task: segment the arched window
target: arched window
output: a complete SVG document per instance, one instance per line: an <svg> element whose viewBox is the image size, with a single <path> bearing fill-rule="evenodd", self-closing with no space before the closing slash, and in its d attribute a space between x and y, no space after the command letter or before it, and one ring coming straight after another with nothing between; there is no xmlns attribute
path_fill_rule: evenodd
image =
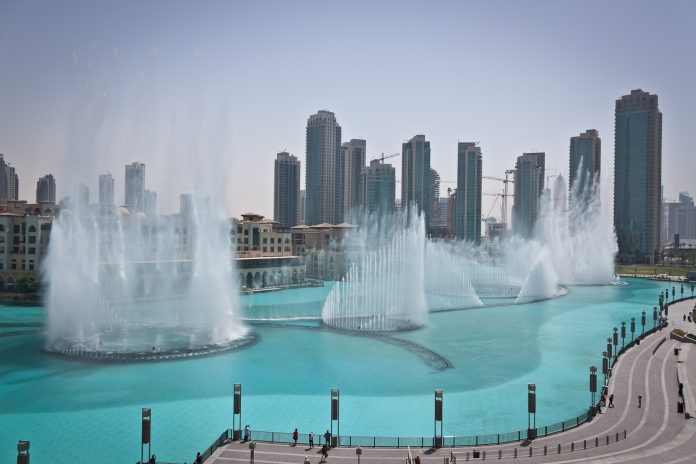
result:
<svg viewBox="0 0 696 464"><path fill-rule="evenodd" d="M30 225L29 228L29 233L36 233L36 227L34 225Z"/></svg>

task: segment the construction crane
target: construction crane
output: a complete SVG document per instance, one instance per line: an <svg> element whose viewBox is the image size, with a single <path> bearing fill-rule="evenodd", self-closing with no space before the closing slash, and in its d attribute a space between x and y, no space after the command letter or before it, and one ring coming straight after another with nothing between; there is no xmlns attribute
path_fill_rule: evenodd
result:
<svg viewBox="0 0 696 464"><path fill-rule="evenodd" d="M401 153L397 153L386 155L382 152L380 157L373 158L372 161L376 160L380 160L381 164L383 164L385 159L387 159L392 158L397 156L401 156Z"/></svg>
<svg viewBox="0 0 696 464"><path fill-rule="evenodd" d="M505 170L505 178L496 177L492 176L482 176L483 178L491 180L495 180L503 182L504 186L503 192L504 193L500 194L502 198L501 211L501 222L507 224L507 198L515 195L511 194L508 194L508 183L514 183L514 180L508 178L510 174L514 174L515 170Z"/></svg>

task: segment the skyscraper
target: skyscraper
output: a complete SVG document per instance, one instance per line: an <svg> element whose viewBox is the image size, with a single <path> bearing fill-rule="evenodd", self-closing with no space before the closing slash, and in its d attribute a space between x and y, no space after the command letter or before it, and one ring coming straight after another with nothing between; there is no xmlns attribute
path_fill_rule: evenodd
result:
<svg viewBox="0 0 696 464"><path fill-rule="evenodd" d="M143 212L144 210L144 197L145 175L145 165L139 162L135 162L125 166L125 205L129 210Z"/></svg>
<svg viewBox="0 0 696 464"><path fill-rule="evenodd" d="M545 153L539 152L537 153L525 153L517 159L514 175L514 204L512 210L512 223L513 231L518 235L524 237L531 237L539 212L540 200L544 187L545 159Z"/></svg>
<svg viewBox="0 0 696 464"><path fill-rule="evenodd" d="M291 155L285 151L277 154L274 166L274 220L279 222L280 226L286 228L292 227L298 224L300 212L300 183L301 163L296 156Z"/></svg>
<svg viewBox="0 0 696 464"><path fill-rule="evenodd" d="M389 164L384 164L378 159L371 161L369 166L363 168L362 175L363 194L361 195L364 200L364 208L371 213L392 213L395 209L395 195L396 183L395 168Z"/></svg>
<svg viewBox="0 0 696 464"><path fill-rule="evenodd" d="M687 239L691 240L696 239L696 209L693 198L686 192L679 192L679 202L666 202L665 205L667 224L666 242L674 243L674 237L678 234L681 240Z"/></svg>
<svg viewBox="0 0 696 464"><path fill-rule="evenodd" d="M306 224L313 225L324 223L336 224L343 221L343 165L341 153L341 129L336 120L334 113L322 110L308 118L306 133L306 173L305 177L306 191Z"/></svg>
<svg viewBox="0 0 696 464"><path fill-rule="evenodd" d="M430 177L431 173L430 162L430 142L425 140L425 135L416 135L407 142L402 144L402 174L401 201L402 209L409 210L414 206L418 212L424 214L426 224L429 224L431 196L430 198L431 186Z"/></svg>
<svg viewBox="0 0 696 464"><path fill-rule="evenodd" d="M14 167L4 161L3 154L0 154L0 200L18 200L19 180Z"/></svg>
<svg viewBox="0 0 696 464"><path fill-rule="evenodd" d="M90 193L89 188L86 184L82 183L78 183L76 187L76 201L75 206L84 211L89 207L90 199Z"/></svg>
<svg viewBox="0 0 696 464"><path fill-rule="evenodd" d="M618 240L618 257L621 262L654 264L659 258L660 246L661 149L662 145L662 115L658 107L658 96L638 89L616 100L615 121L614 225Z"/></svg>
<svg viewBox="0 0 696 464"><path fill-rule="evenodd" d="M343 195L344 199L343 203L344 215L344 219L347 220L351 210L357 207L362 203L361 194L363 190L362 185L362 171L365 167L366 159L366 141L361 139L353 139L342 144L341 148L344 165L344 186Z"/></svg>
<svg viewBox="0 0 696 464"><path fill-rule="evenodd" d="M52 174L48 174L38 179L37 183L36 192L36 203L46 202L55 203L56 199L56 187L55 180Z"/></svg>
<svg viewBox="0 0 696 464"><path fill-rule="evenodd" d="M153 191L149 190L144 190L144 212L147 217L152 218L156 217L158 215L157 202L157 193Z"/></svg>
<svg viewBox="0 0 696 464"><path fill-rule="evenodd" d="M105 206L114 206L114 179L110 173L106 173L99 176L99 201L100 205Z"/></svg>
<svg viewBox="0 0 696 464"><path fill-rule="evenodd" d="M601 141L597 130L591 129L582 133L578 136L571 137L570 142L569 167L569 185L571 192L576 191L580 196L584 196L600 186L598 184L600 174L601 164ZM578 182L577 186L574 185Z"/></svg>
<svg viewBox="0 0 696 464"><path fill-rule="evenodd" d="M429 210L431 213L435 205L438 203L440 195L440 175L436 170L431 168L430 171L430 178L429 205L430 209ZM431 215L430 219L432 220L432 214Z"/></svg>
<svg viewBox="0 0 696 464"><path fill-rule="evenodd" d="M456 209L453 233L455 237L476 243L480 243L481 235L481 223L482 217L481 213L482 185L482 158L481 149L473 142L459 142L458 147L458 159Z"/></svg>
<svg viewBox="0 0 696 464"><path fill-rule="evenodd" d="M299 221L300 223L305 224L306 210L306 190L300 190L300 202Z"/></svg>

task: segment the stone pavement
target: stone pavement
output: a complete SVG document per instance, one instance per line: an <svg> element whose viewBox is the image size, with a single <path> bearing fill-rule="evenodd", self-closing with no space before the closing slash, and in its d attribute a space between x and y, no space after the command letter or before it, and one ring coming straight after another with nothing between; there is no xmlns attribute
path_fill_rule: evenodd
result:
<svg viewBox="0 0 696 464"><path fill-rule="evenodd" d="M683 383L687 411L696 411L696 349L669 338L671 328L679 327L696 333L696 324L683 321L683 315L692 309L695 299L673 304L669 310L669 327L644 338L642 343L626 351L614 366L608 387L609 392L614 394L614 408L606 408L590 422L565 432L534 440L531 444L515 443L477 447L481 452L485 451L487 460L505 459L517 462L560 463L590 462L599 463L612 463L627 462L642 464L662 463L669 464L696 462L696 419L688 419L677 411L679 380ZM302 463L306 455L312 464L317 464L321 457L319 447L309 451L303 444L294 447L284 444L257 443L254 464L271 464ZM474 446L438 449L411 449L413 456L419 455L422 464L431 464L455 461L480 461L484 455L473 459ZM403 448L364 448L360 460L368 464L405 464L408 451ZM234 442L218 449L205 464L231 464L250 462L250 452L246 443ZM358 461L354 448L342 447L331 450L327 462L345 464ZM677 378L677 364L681 365L682 377ZM642 407L638 409L637 396L642 395ZM674 354L676 348L680 348L678 356Z"/></svg>

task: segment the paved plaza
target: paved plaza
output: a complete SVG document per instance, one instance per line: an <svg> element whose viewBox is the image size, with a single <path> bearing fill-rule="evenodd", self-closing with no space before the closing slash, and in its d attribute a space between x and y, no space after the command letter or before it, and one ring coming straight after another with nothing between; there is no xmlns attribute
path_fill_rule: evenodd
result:
<svg viewBox="0 0 696 464"><path fill-rule="evenodd" d="M669 327L650 335L639 345L632 348L622 355L615 366L609 384L609 393L614 395L614 408L606 408L590 422L569 431L534 440L531 444L514 443L476 447L481 453L477 459L473 457L474 447L443 448L438 450L424 449L410 449L413 456L419 455L422 463L442 463L446 460L467 461L483 460L483 450L486 460L511 460L522 462L544 462L565 463L584 462L607 463L655 463L672 464L694 462L696 458L696 379L696 347L670 339L670 331L676 327L696 333L696 324L683 319L694 307L694 300L688 300L669 306ZM309 451L305 445L272 444L259 442L256 446L254 464L270 464L303 463L306 455L312 464L321 460L320 447ZM220 448L207 460L205 464L232 464L250 461L250 451L246 443L233 442ZM391 463L404 463L409 455L405 448L363 448L360 460L368 464ZM327 462L345 464L358 461L355 448L342 447L331 450ZM684 401L686 412L691 415L691 420L677 410L679 401ZM678 395L679 382L683 383L683 399ZM642 396L642 407L638 407L638 395Z"/></svg>

